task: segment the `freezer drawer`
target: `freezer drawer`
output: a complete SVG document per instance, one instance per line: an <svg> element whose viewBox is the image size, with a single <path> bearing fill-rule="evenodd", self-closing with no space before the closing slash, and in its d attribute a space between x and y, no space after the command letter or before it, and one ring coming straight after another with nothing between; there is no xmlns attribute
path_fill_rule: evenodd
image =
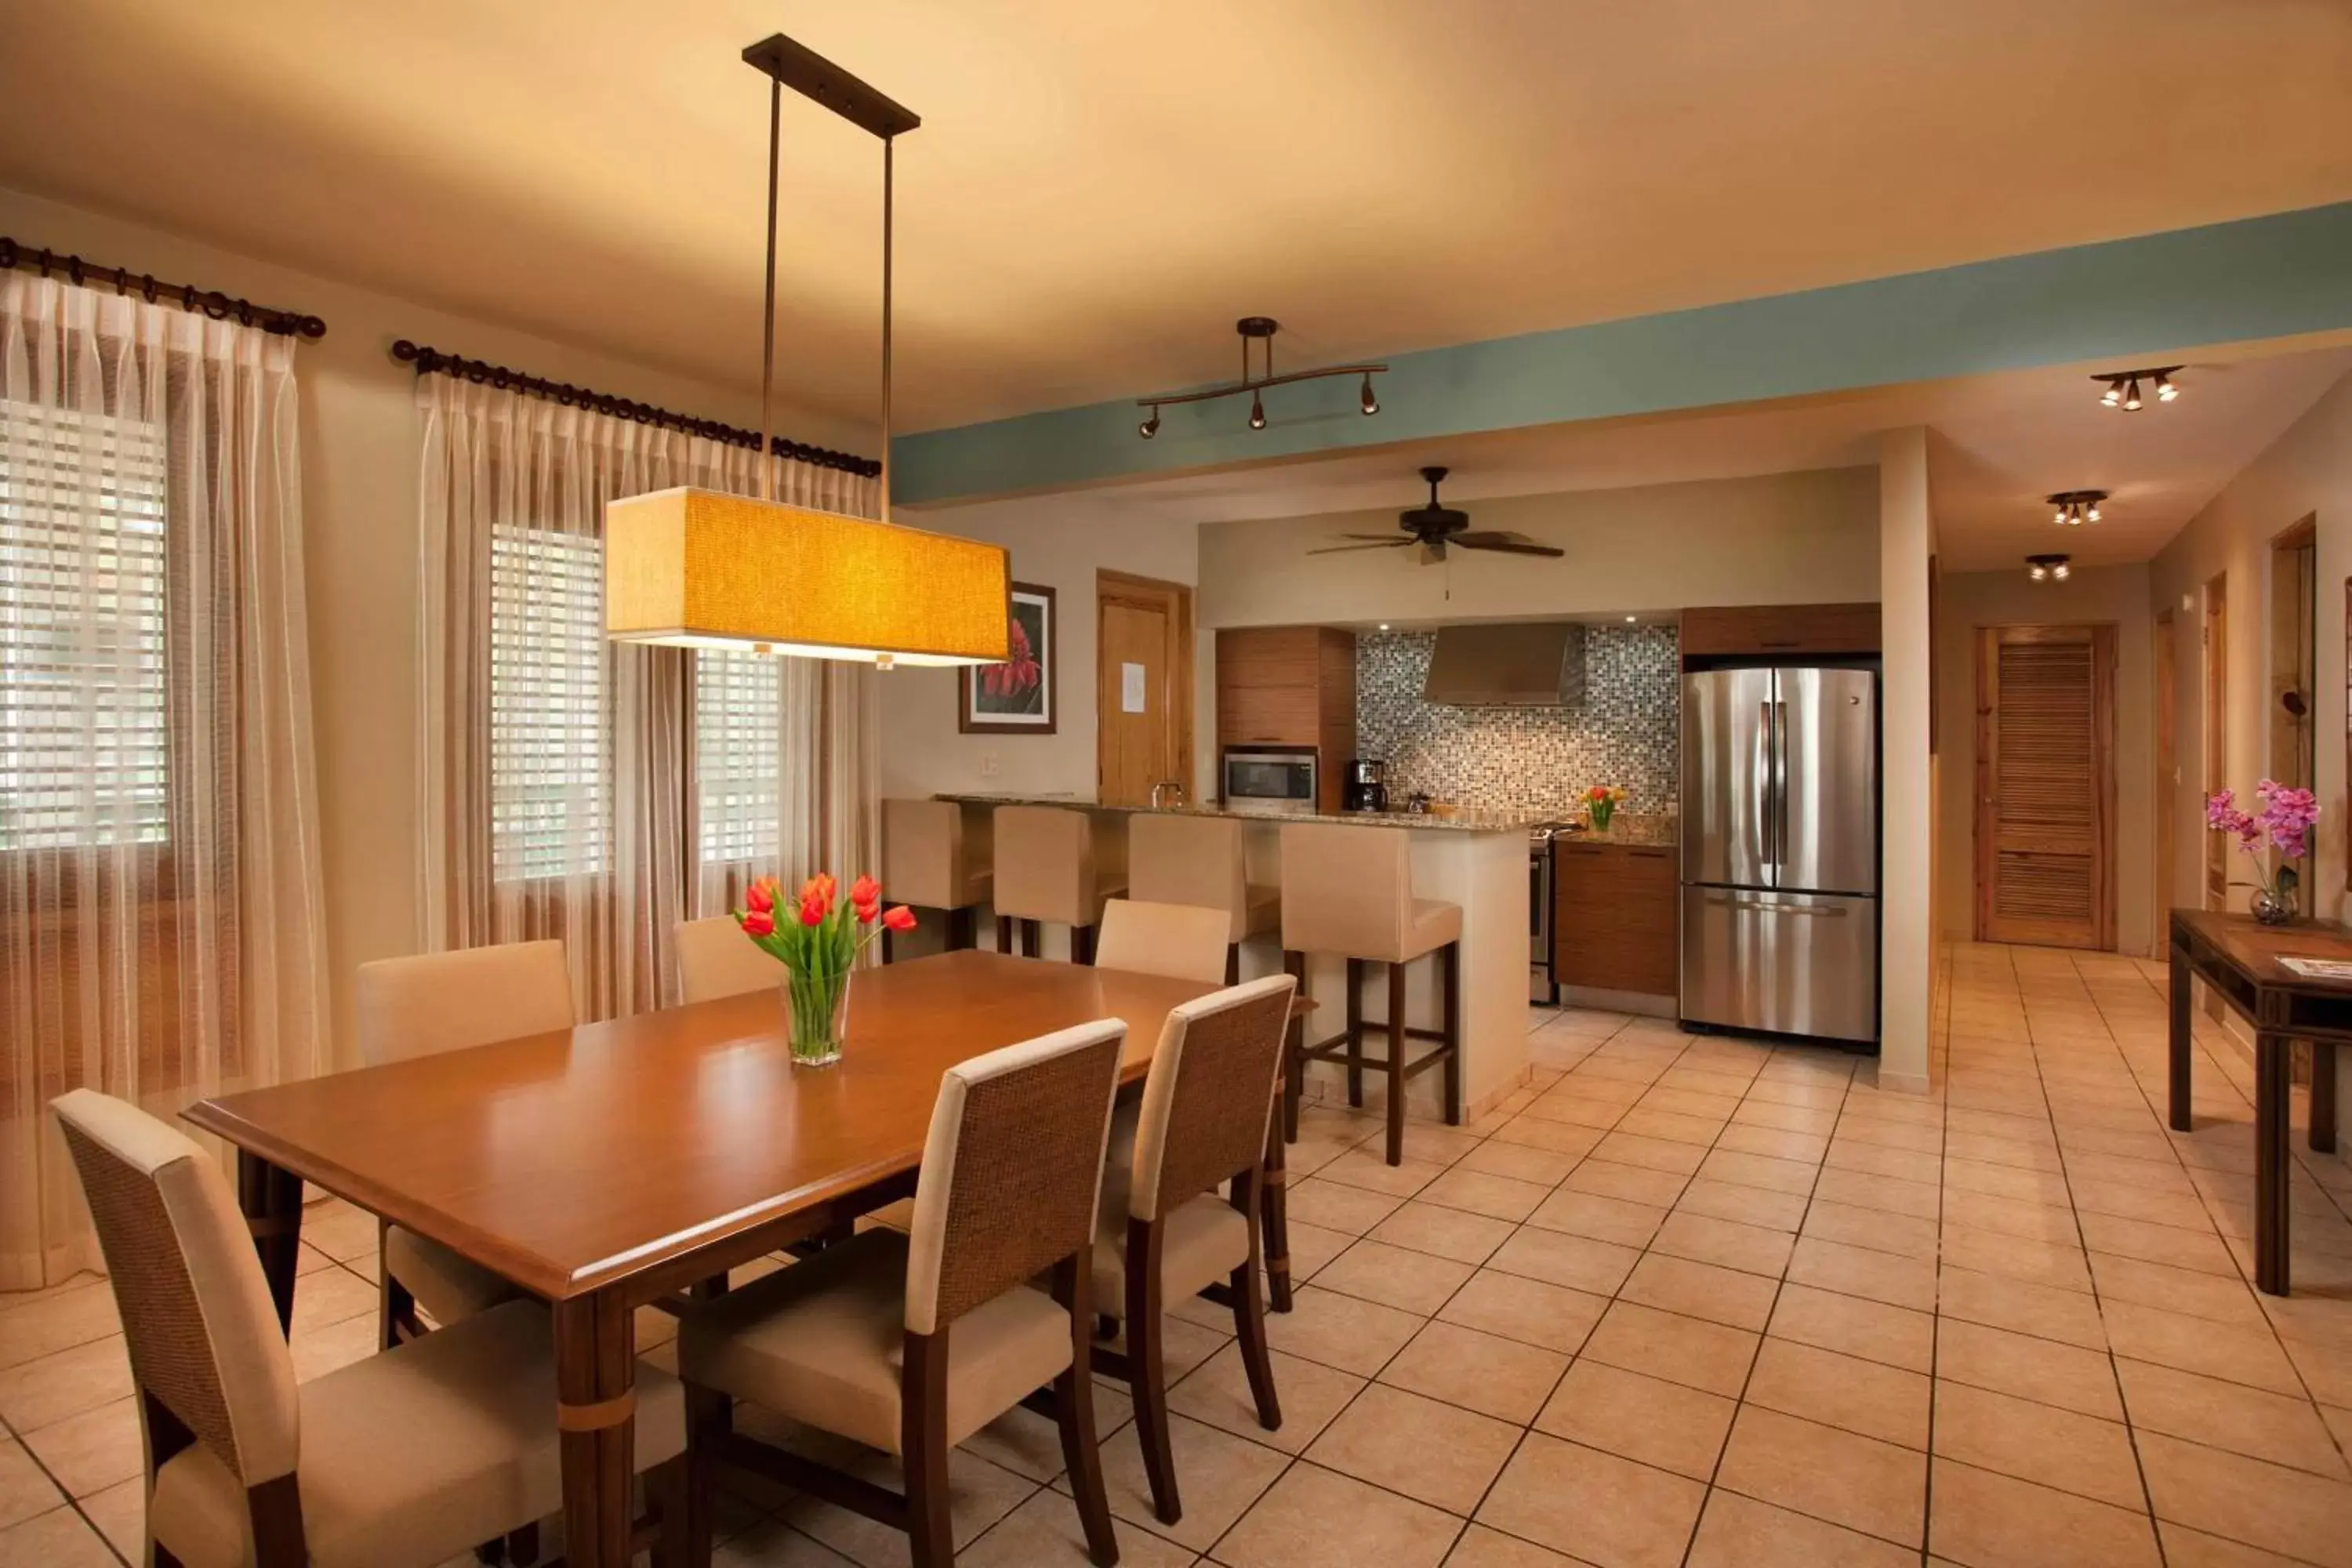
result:
<svg viewBox="0 0 2352 1568"><path fill-rule="evenodd" d="M1682 889L1680 1015L1686 1022L1861 1041L1875 1040L1877 1033L1877 910L1874 899L1758 891L1686 885Z"/></svg>

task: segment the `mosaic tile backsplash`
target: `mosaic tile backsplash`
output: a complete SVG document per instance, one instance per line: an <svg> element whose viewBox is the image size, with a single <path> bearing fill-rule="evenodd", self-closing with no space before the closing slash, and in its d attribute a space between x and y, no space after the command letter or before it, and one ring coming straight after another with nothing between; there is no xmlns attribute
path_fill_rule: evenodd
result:
<svg viewBox="0 0 2352 1568"><path fill-rule="evenodd" d="M1678 804L1679 662L1677 631L1672 626L1587 627L1587 695L1581 709L1463 708L1428 704L1421 697L1436 636L1429 632L1360 634L1357 647L1357 721L1359 755L1387 760L1390 800L1396 805L1414 790L1469 806L1570 816L1575 794L1592 784L1618 784L1628 793L1621 809L1630 815L1666 812Z"/></svg>

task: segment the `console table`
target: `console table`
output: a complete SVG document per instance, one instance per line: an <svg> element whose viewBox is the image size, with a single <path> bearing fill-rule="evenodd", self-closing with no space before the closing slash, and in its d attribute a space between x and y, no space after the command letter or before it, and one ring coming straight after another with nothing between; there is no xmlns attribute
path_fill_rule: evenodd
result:
<svg viewBox="0 0 2352 1568"><path fill-rule="evenodd" d="M2314 1151L2327 1152L2336 1149L2336 1045L2352 1043L2352 981L2327 981L2298 975L2277 962L2283 957L2302 956L2352 961L2352 932L2315 922L2266 927L2242 914L2175 908L2169 921L2170 956L2168 1121L2174 1131L2192 1131L2190 978L2201 978L2253 1026L2256 1037L2255 1174L2256 1285L2263 1292L2284 1296L2289 1290L2290 1086L2294 1041L2311 1041L2313 1064L2308 1142Z"/></svg>

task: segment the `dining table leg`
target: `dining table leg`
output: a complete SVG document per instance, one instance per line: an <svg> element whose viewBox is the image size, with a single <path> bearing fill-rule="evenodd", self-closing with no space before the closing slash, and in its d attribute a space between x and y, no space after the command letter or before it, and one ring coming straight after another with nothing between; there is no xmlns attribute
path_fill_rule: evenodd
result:
<svg viewBox="0 0 2352 1568"><path fill-rule="evenodd" d="M299 1262L302 1183L299 1178L247 1150L237 1152L237 1197L258 1257L282 1332L289 1332Z"/></svg>
<svg viewBox="0 0 2352 1568"><path fill-rule="evenodd" d="M566 1568L627 1568L631 1561L631 1483L634 1473L634 1310L614 1292L607 1290L555 1303L553 1312Z"/></svg>
<svg viewBox="0 0 2352 1568"><path fill-rule="evenodd" d="M2289 1234L2291 1157L2289 1148L2293 1039L2287 1036L2263 1031L2256 1035L2255 1176L2256 1287L2264 1293L2284 1296L2290 1291Z"/></svg>
<svg viewBox="0 0 2352 1568"><path fill-rule="evenodd" d="M2169 949L2168 1019L2168 1125L2174 1131L2193 1131L2192 1083L2191 969L2186 951L2176 942Z"/></svg>

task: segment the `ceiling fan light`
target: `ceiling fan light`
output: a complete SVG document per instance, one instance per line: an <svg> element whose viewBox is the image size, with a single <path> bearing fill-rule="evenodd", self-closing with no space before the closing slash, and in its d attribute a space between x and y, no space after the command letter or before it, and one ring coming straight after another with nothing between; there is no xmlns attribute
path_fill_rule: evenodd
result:
<svg viewBox="0 0 2352 1568"><path fill-rule="evenodd" d="M1375 395L1369 373L1363 376L1360 396L1360 407L1362 414L1368 416L1375 415L1379 412L1380 406Z"/></svg>
<svg viewBox="0 0 2352 1568"><path fill-rule="evenodd" d="M1255 430L1262 430L1266 427L1267 421L1260 397L1254 393L1252 406L1248 423L1250 427Z"/></svg>

